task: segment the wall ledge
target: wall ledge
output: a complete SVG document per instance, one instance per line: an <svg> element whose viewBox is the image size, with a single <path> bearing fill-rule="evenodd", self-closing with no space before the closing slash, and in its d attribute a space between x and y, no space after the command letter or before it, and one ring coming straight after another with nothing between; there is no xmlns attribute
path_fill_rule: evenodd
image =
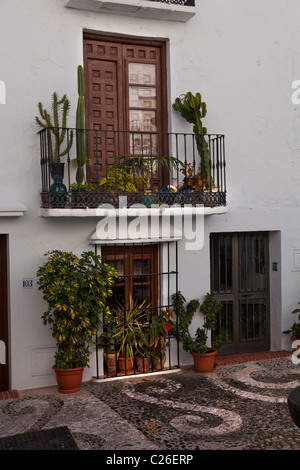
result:
<svg viewBox="0 0 300 470"><path fill-rule="evenodd" d="M65 4L65 8L70 8L94 12L133 17L158 20L169 21L186 22L196 14L196 7L183 5L179 5L168 3L162 3L158 1L142 0L67 0Z"/></svg>

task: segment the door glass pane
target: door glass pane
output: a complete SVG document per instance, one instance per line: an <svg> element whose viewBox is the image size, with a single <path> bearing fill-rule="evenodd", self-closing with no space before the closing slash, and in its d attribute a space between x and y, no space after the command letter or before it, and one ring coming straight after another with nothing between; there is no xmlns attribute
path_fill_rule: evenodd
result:
<svg viewBox="0 0 300 470"><path fill-rule="evenodd" d="M149 155L153 156L157 155L158 151L158 142L157 135L151 134L135 133L130 134L130 150L131 154L136 154L146 156L144 155ZM155 172L155 167L151 169Z"/></svg>
<svg viewBox="0 0 300 470"><path fill-rule="evenodd" d="M213 292L217 293L228 292L232 292L232 240L231 236L220 236L218 237L213 237L211 246L212 252L212 286Z"/></svg>
<svg viewBox="0 0 300 470"><path fill-rule="evenodd" d="M148 132L153 132L157 131L156 111L140 110L129 110L130 128L131 131Z"/></svg>
<svg viewBox="0 0 300 470"><path fill-rule="evenodd" d="M239 244L240 274L240 291L253 291L264 290L266 287L266 270L265 247L264 237L257 235L246 235L240 237Z"/></svg>
<svg viewBox="0 0 300 470"><path fill-rule="evenodd" d="M156 83L156 64L138 63L129 63L129 84L134 84L155 85Z"/></svg>
<svg viewBox="0 0 300 470"><path fill-rule="evenodd" d="M129 86L129 104L130 108L156 108L156 88L150 87L137 87Z"/></svg>

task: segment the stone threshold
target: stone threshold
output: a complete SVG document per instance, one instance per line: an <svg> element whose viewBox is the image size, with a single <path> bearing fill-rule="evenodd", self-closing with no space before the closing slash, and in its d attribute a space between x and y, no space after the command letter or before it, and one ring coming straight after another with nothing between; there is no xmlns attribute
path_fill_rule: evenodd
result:
<svg viewBox="0 0 300 470"><path fill-rule="evenodd" d="M247 353L238 354L230 355L220 355L215 358L215 367L229 365L240 364L248 362L272 359L292 356L292 352L284 350L278 351L267 351Z"/></svg>
<svg viewBox="0 0 300 470"><path fill-rule="evenodd" d="M0 400L4 400L8 399L17 398L19 397L18 392L16 390L12 390L10 391L0 391Z"/></svg>

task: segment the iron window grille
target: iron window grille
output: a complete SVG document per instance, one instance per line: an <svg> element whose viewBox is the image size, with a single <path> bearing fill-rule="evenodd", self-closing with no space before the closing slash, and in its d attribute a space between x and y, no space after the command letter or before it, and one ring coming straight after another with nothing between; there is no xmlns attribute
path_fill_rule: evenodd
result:
<svg viewBox="0 0 300 470"><path fill-rule="evenodd" d="M163 310L169 309L174 311L170 301L172 294L178 291L178 251L177 242L165 242L158 244L142 244L130 245L105 244L100 247L95 246L95 254L100 254L103 261L115 267L118 273L118 277L116 281L110 303L112 315L116 306L124 305L124 326L126 329L125 310L125 300L129 293L133 294L133 299L144 300L150 300L151 306L151 315L156 316ZM179 368L179 343L175 327L166 336L166 362L156 365L152 357L148 366L142 359L142 365L138 365L136 357L131 370L125 361L125 368L121 371L119 367L118 354L120 343L108 339L106 345L101 344L96 340L96 379L127 375L148 373ZM108 352L112 349L111 366L108 366ZM102 333L105 328L105 314L102 323ZM101 358L100 350L103 352L103 363L100 362ZM176 323L175 314L172 320Z"/></svg>

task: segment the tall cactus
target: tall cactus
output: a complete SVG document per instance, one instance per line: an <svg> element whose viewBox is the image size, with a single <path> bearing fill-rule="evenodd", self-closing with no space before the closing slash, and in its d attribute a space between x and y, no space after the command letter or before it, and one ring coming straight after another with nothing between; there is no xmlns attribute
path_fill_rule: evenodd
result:
<svg viewBox="0 0 300 470"><path fill-rule="evenodd" d="M70 102L65 93L60 100L58 95L55 91L52 96L52 117L43 106L41 102L38 103L38 109L41 117L36 116L35 121L40 127L49 129L48 140L48 153L51 165L59 162L61 157L67 154L72 146L73 142L73 131L70 131L69 138L65 149L61 151L61 147L66 137L67 118L70 107ZM54 137L54 144L53 146L51 133ZM60 116L62 122L60 123Z"/></svg>
<svg viewBox="0 0 300 470"><path fill-rule="evenodd" d="M206 103L202 101L201 93L196 93L194 96L190 91L182 98L180 97L176 98L174 104L172 105L174 110L180 112L181 116L188 122L193 124L193 131L195 135L196 145L201 161L201 170L204 175L209 175L210 173L209 147L204 135L207 134L207 129L203 125L201 119L205 117L207 112Z"/></svg>
<svg viewBox="0 0 300 470"><path fill-rule="evenodd" d="M77 110L76 113L76 140L77 162L77 166L76 179L78 186L78 188L84 179L84 166L86 162L85 147L85 142L84 127L85 123L84 104L85 86L84 75L82 66L79 65L77 69L78 98Z"/></svg>

